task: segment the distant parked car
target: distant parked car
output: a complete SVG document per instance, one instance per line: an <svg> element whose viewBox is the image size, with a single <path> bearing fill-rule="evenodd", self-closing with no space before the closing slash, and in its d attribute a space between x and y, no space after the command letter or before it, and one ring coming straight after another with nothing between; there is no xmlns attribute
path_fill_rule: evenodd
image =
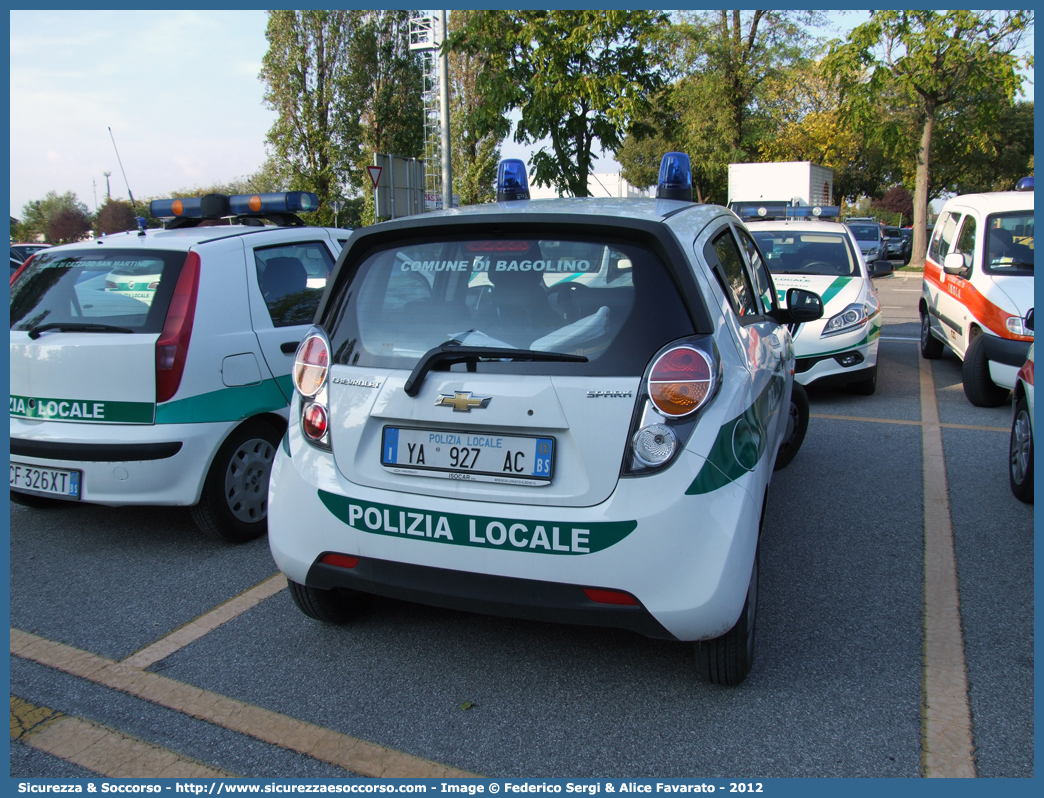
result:
<svg viewBox="0 0 1044 798"><path fill-rule="evenodd" d="M35 253L52 245L44 243L14 243L10 245L12 253L12 258L17 258L23 262Z"/></svg>
<svg viewBox="0 0 1044 798"><path fill-rule="evenodd" d="M904 263L909 259L907 254L908 250L908 244L906 240L902 235L898 227L888 226L884 228L885 244L885 257L889 260L897 260L902 259Z"/></svg>

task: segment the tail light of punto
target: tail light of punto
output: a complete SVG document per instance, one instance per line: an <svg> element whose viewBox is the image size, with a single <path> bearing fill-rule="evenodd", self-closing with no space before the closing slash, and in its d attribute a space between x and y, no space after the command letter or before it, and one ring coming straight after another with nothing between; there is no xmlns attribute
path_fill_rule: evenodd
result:
<svg viewBox="0 0 1044 798"><path fill-rule="evenodd" d="M670 465L687 442L700 417L700 413L714 397L721 383L721 359L711 338L702 337L673 343L661 350L651 361L642 380L640 393L629 433L622 474L636 476L654 473Z"/></svg>
<svg viewBox="0 0 1044 798"><path fill-rule="evenodd" d="M318 328L312 328L298 347L292 374L294 386L301 398L300 427L307 441L320 448L330 449L328 382L330 359L330 345L324 333Z"/></svg>

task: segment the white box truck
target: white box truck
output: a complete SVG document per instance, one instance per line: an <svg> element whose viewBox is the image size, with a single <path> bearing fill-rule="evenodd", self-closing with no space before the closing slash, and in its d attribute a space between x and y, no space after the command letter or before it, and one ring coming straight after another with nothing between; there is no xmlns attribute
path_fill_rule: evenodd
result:
<svg viewBox="0 0 1044 798"><path fill-rule="evenodd" d="M833 170L808 162L767 162L763 163L738 163L728 165L728 207L733 208L739 203L781 202L807 206L833 205Z"/></svg>

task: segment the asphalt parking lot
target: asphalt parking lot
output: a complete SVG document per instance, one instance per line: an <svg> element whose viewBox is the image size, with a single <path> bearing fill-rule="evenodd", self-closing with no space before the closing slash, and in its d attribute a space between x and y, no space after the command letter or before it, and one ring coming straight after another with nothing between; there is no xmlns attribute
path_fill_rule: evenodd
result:
<svg viewBox="0 0 1044 798"><path fill-rule="evenodd" d="M866 398L840 390L810 390L813 417L801 452L773 481L763 541L756 664L738 689L700 684L690 645L643 639L633 633L494 618L383 600L354 625L336 629L305 618L291 603L263 540L236 547L203 538L184 510L70 506L47 511L11 506L11 776L22 777L214 775L303 778L361 775L479 775L499 777L908 777L937 775L925 750L931 710L943 700L965 701L972 773L981 777L1033 777L1033 509L1011 496L1006 473L1011 408L976 409L964 397L957 358L921 361L917 344L920 274L903 272L878 281L884 319L877 393ZM963 695L938 698L925 637L934 622L926 579L926 498L936 508L924 463L932 434L940 439L949 508L927 514L952 531ZM937 408L938 424L925 417L925 408Z"/></svg>

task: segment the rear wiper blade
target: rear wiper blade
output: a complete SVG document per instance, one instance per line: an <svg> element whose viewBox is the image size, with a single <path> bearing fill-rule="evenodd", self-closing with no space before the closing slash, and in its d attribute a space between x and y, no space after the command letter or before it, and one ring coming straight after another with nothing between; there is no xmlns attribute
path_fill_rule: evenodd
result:
<svg viewBox="0 0 1044 798"><path fill-rule="evenodd" d="M43 332L53 330L64 332L101 332L124 333L134 333L133 329L106 324L88 323L55 322L32 327L28 332L29 337L34 340L39 338Z"/></svg>
<svg viewBox="0 0 1044 798"><path fill-rule="evenodd" d="M588 362L588 358L584 356L541 351L484 346L462 346L450 344L443 344L429 350L418 362L404 386L405 393L412 398L418 395L422 383L427 373L437 366L449 366L456 363L466 362L469 371L474 373L478 360L552 361L559 362Z"/></svg>

